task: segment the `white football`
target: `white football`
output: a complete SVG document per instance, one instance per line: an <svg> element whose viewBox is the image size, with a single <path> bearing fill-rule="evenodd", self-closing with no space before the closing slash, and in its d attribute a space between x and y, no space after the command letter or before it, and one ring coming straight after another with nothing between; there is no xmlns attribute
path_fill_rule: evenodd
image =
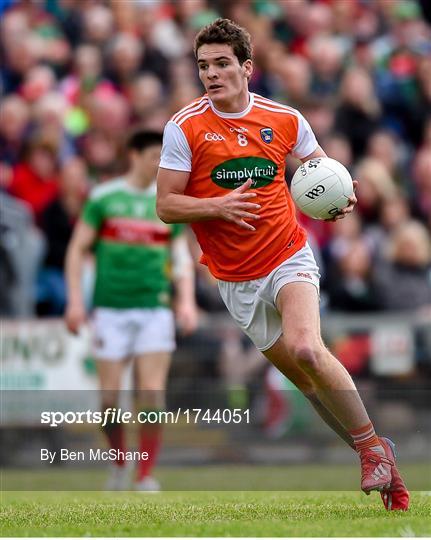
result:
<svg viewBox="0 0 431 540"><path fill-rule="evenodd" d="M349 204L348 198L353 195L353 184L351 176L347 169L341 163L331 158L324 157L312 159L304 163L298 168L293 176L290 188L291 194L297 206L303 213L312 218L324 220L331 219L341 210Z"/></svg>

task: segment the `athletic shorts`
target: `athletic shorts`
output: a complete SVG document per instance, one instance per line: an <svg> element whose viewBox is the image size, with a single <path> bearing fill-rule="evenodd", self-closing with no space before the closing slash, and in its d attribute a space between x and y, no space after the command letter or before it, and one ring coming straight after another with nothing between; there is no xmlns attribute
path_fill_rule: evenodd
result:
<svg viewBox="0 0 431 540"><path fill-rule="evenodd" d="M93 353L97 359L112 361L119 361L128 357L157 352L172 352L175 348L175 325L173 313L170 309L164 307L136 309L117 309L100 307L94 310L92 319L93 339Z"/></svg>
<svg viewBox="0 0 431 540"><path fill-rule="evenodd" d="M220 294L230 313L236 322L259 350L264 351L273 346L282 333L281 317L276 308L276 298L281 288L286 284L294 282L304 282L313 283L319 294L319 270L310 247L307 242L304 247L278 266L267 276L253 280L241 282L230 282L219 280L218 283Z"/></svg>

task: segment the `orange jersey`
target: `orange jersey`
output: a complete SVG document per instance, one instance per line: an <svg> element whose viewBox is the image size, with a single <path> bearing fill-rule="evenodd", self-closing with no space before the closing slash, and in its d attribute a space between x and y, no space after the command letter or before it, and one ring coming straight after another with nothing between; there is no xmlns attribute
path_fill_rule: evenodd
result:
<svg viewBox="0 0 431 540"><path fill-rule="evenodd" d="M239 113L223 113L215 110L213 105L206 95L179 111L166 126L160 167L191 172L185 194L198 198L221 197L243 184L249 178L253 179L251 190L258 195L251 202L260 204L260 220L252 222L257 231L244 230L234 223L222 220L199 221L191 224L203 252L201 260L216 278L227 281L245 281L259 278L268 274L277 266L304 246L307 234L297 223L294 204L285 181L285 157L291 152L300 159L312 153L317 148L317 142L308 124L298 111L254 94L250 94L250 101L246 110Z"/></svg>

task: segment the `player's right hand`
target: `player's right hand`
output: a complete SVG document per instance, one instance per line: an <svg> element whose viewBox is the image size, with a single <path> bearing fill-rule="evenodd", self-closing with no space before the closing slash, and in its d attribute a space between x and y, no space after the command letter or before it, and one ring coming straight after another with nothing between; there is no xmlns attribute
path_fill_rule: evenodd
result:
<svg viewBox="0 0 431 540"><path fill-rule="evenodd" d="M245 220L257 220L261 217L256 213L261 207L261 205L249 201L258 195L253 192L246 192L252 185L253 181L250 177L245 183L227 195L220 198L220 205L219 212L222 219L235 223L242 228L247 230L254 231L256 230L254 226L246 222Z"/></svg>
<svg viewBox="0 0 431 540"><path fill-rule="evenodd" d="M79 333L80 328L84 323L86 319L86 312L84 307L82 304L78 304L68 303L65 313L65 321L68 331L75 335Z"/></svg>

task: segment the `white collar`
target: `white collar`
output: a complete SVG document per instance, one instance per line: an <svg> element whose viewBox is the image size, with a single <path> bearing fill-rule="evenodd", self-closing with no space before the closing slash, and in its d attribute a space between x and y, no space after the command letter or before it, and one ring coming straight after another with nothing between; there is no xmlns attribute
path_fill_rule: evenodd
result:
<svg viewBox="0 0 431 540"><path fill-rule="evenodd" d="M224 118L241 118L248 114L253 106L254 102L254 95L253 93L249 93L249 102L247 106L243 111L231 113L224 112L217 110L209 97L209 103L212 110L217 116Z"/></svg>
<svg viewBox="0 0 431 540"><path fill-rule="evenodd" d="M140 188L136 186L133 185L125 179L124 181L126 186L126 188L129 192L138 194L142 195L151 196L155 195L157 191L157 184L155 180L148 186L144 188Z"/></svg>

